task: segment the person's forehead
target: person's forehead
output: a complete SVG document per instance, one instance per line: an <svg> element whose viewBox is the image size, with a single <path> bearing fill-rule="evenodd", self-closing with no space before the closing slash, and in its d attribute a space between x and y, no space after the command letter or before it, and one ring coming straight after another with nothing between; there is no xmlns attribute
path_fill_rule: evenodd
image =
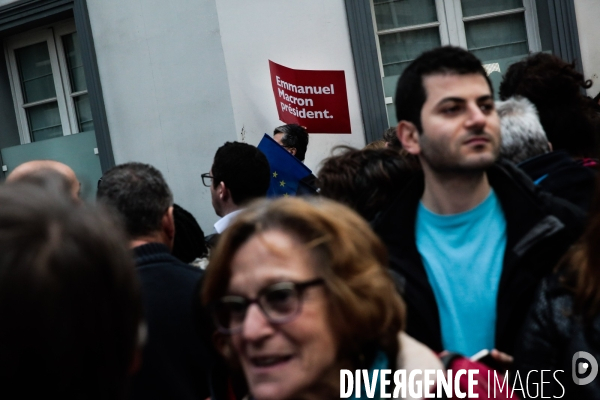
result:
<svg viewBox="0 0 600 400"><path fill-rule="evenodd" d="M426 102L438 101L448 97L464 98L471 97L491 96L492 94L488 83L486 79L483 75L475 73L471 74L454 74L448 73L446 74L437 74L427 75L423 77L423 85L426 95Z"/></svg>
<svg viewBox="0 0 600 400"><path fill-rule="evenodd" d="M231 273L230 288L234 287L239 289L253 284L255 291L267 284L275 283L284 280L304 280L314 275L314 260L310 252L301 245L295 238L284 232L276 229L252 235L245 244L240 247L234 256L231 263Z"/></svg>

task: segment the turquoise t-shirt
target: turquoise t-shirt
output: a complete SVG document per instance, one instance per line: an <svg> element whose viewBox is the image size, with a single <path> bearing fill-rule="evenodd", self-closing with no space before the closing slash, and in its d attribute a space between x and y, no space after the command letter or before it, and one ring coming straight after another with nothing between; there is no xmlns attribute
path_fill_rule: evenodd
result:
<svg viewBox="0 0 600 400"><path fill-rule="evenodd" d="M437 302L440 318L443 345L446 350L460 353L466 356L471 356L483 349L493 349L495 341L496 308L498 289L506 243L506 223L502 208L495 193L492 189L487 198L473 209L459 214L447 215L436 214L427 209L420 203L418 208L416 222L416 243Z"/></svg>

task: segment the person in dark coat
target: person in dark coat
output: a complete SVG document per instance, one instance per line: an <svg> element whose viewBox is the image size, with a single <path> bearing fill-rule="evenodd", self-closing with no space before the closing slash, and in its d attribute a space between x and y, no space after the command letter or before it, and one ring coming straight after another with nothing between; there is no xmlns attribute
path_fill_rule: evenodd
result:
<svg viewBox="0 0 600 400"><path fill-rule="evenodd" d="M498 161L500 145L500 122L495 109L491 84L479 60L462 48L443 47L421 54L405 71L399 80L396 93L397 131L404 149L419 158L423 172L413 179L385 211L371 224L390 250L390 266L405 278L404 296L408 309L407 333L436 351L448 350L470 356L483 349L496 349L509 354L513 352L518 331L522 325L535 288L577 238L582 228L583 212L568 203L537 190L531 181L511 163ZM506 358L494 352L499 359Z"/></svg>
<svg viewBox="0 0 600 400"><path fill-rule="evenodd" d="M502 138L501 156L517 164L533 181L541 189L576 205L586 212L589 208L594 194L596 171L596 163L584 163L580 160L575 160L564 150L552 151L552 147L539 120L536 108L530 101L523 97L515 97L496 104L500 118Z"/></svg>
<svg viewBox="0 0 600 400"><path fill-rule="evenodd" d="M99 201L115 211L123 220L135 255L136 269L141 282L143 303L148 330L148 341L142 356L142 368L133 378L132 399L169 399L192 400L204 399L209 395L208 382L208 353L199 331L202 327L196 323L195 297L199 283L203 275L202 270L182 262L171 254L175 233L173 210L173 196L161 173L150 165L138 163L127 163L112 168L103 177L97 193Z"/></svg>
<svg viewBox="0 0 600 400"><path fill-rule="evenodd" d="M594 205L596 209L582 238L569 252L557 268L557 272L544 280L535 298L535 302L527 317L515 354L515 368L521 376L526 376L531 370L535 377L541 370L562 371L555 374L555 379L548 379L549 383L544 389L544 396L559 398L578 399L593 399L600 398L600 379L593 379L598 372L598 360L600 360L600 290L600 252L597 247L600 240L600 203L597 199ZM577 384L573 378L581 379Z"/></svg>

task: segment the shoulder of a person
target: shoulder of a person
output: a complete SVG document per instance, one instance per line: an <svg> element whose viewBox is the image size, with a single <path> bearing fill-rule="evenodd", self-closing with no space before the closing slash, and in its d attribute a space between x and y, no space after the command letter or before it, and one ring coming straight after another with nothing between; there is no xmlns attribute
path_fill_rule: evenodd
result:
<svg viewBox="0 0 600 400"><path fill-rule="evenodd" d="M529 177L520 169L514 164L504 159L500 159L491 170L492 171L506 176L514 186L514 190L519 190L531 198L537 203L541 210L549 215L553 215L563 222L569 229L573 229L578 232L582 230L585 219L585 212L575 205L565 200L559 198L537 187ZM502 189L495 186L495 190Z"/></svg>
<svg viewBox="0 0 600 400"><path fill-rule="evenodd" d="M202 269L185 263L170 254L166 254L161 257L139 264L136 269L143 274L147 272L155 271L159 270L167 274L174 275L184 275L192 279L198 279L203 276L204 272Z"/></svg>

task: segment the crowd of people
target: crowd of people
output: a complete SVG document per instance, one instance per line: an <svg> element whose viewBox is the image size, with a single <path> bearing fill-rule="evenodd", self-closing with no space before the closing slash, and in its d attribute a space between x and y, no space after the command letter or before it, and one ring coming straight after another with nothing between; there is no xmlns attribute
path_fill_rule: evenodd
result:
<svg viewBox="0 0 600 400"><path fill-rule="evenodd" d="M235 400L331 399L340 397L340 370L447 370L446 354L459 354L467 358L487 349L489 366L506 375L544 370L563 370L544 395L569 398L600 398L600 379L583 386L575 382L573 355L582 350L600 359L600 198L595 195L598 168L600 116L598 103L581 93L591 85L572 65L546 53L535 54L509 67L500 88L500 101L495 101L492 85L480 61L464 49L446 46L423 53L406 68L398 81L395 103L398 125L382 133L384 138L361 149L337 146L315 174L303 178L296 197L266 198L272 174L267 157L253 145L229 141L216 151L210 172L197 174L197 183L207 186L218 222L204 231L190 213L178 205L162 173L150 165L134 162L118 165L105 172L98 184L96 205L80 201L78 180L70 168L56 161L31 161L13 170L0 190L0 383L6 398L118 399ZM274 128L273 139L302 163L310 140L306 128L293 124ZM433 394L435 388L427 380L418 383Z"/></svg>

